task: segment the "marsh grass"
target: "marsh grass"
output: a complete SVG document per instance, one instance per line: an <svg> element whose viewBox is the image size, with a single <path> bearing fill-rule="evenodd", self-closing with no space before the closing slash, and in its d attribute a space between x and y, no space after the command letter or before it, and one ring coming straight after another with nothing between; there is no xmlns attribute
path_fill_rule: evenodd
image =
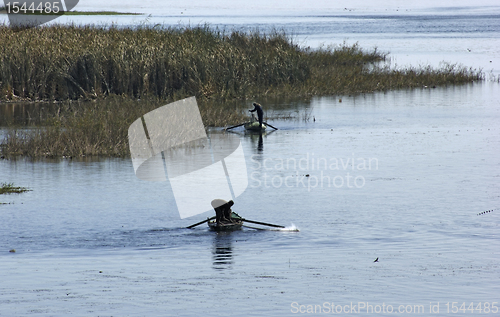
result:
<svg viewBox="0 0 500 317"><path fill-rule="evenodd" d="M0 85L3 99L48 100L61 100L89 98L112 94L125 95L136 98L149 94L165 98L171 97L175 94L192 95L199 97L224 99L231 98L242 98L261 93L271 87L297 83L306 80L310 71L303 57L304 53L289 41L284 34L277 32L267 35L256 32L249 35L237 32L227 33L205 27L176 29L172 28L161 29L149 28L127 29L91 27L60 26L33 28L18 32L4 26L0 30Z"/></svg>
<svg viewBox="0 0 500 317"><path fill-rule="evenodd" d="M0 26L0 101L56 101L59 109L39 127L30 130L10 128L0 146L1 153L6 156L21 155L34 157L83 156L93 155L128 156L127 131L130 124L140 116L166 103L194 95L197 99L204 124L208 126L226 126L247 120L247 113L240 108L231 106L229 101L262 98L272 96L299 96L353 94L396 89L466 83L483 79L483 72L455 65L445 65L438 69L427 67L400 69L391 69L383 63L387 55L376 50L365 52L358 44L333 46L315 50L299 48L285 33L277 31L265 35L257 30L249 33L211 29L207 26L188 28L172 28L142 27L135 29L89 26L54 26L33 28L17 32L6 26ZM303 120L309 120L311 115L305 114Z"/></svg>
<svg viewBox="0 0 500 317"><path fill-rule="evenodd" d="M0 187L0 195L3 194L21 193L25 192L30 191L29 189L22 187L14 186L14 184L12 183L2 183Z"/></svg>
<svg viewBox="0 0 500 317"><path fill-rule="evenodd" d="M387 54L376 51L365 52L356 44L350 46L346 44L314 50L302 49L282 32L276 31L266 35L256 30L248 34L236 31L230 32L212 29L207 26L188 28L172 28L142 27L135 29L89 26L56 26L33 28L17 32L6 26L0 26L0 98L10 100L71 100L95 98L112 94L139 98L145 95L151 95L166 99L179 95L210 99L244 99L262 95L285 94L306 95L355 93L413 87L463 83L482 79L481 72L453 65L440 69L429 68L396 70L375 64L384 60Z"/></svg>
<svg viewBox="0 0 500 317"><path fill-rule="evenodd" d="M150 111L173 101L174 100L162 100L151 96L141 100L133 100L125 96L112 95L104 100L92 101L62 102L51 109L52 117L43 121L41 126L27 128L22 126L12 126L5 134L0 149L0 154L6 157L20 156L53 158L58 157L109 156L121 157L129 155L128 140L128 128L133 121ZM241 122L247 119L242 110L237 108L228 111L226 104L206 100L198 103L204 126L223 126L228 122Z"/></svg>
<svg viewBox="0 0 500 317"><path fill-rule="evenodd" d="M56 109L53 109L53 117L44 121L42 126L28 129L12 127L5 133L1 151L6 157L19 155L33 157L75 157L99 155L112 156L123 156L128 154L127 133L129 125L140 116L159 106L159 101L155 98L139 101L121 96L111 96L104 102L65 102L58 104Z"/></svg>

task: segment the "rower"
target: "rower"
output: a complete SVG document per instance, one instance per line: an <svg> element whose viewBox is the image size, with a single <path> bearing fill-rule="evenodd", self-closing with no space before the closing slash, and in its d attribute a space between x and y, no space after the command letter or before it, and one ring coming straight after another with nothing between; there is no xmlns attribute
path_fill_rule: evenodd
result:
<svg viewBox="0 0 500 317"><path fill-rule="evenodd" d="M260 126L262 129L263 115L263 110L261 105L257 103L254 102L253 104L254 108L253 110L249 110L249 112L253 112L257 111L258 119Z"/></svg>
<svg viewBox="0 0 500 317"><path fill-rule="evenodd" d="M220 199L214 199L211 203L211 204L214 209L216 213L216 221L218 225L222 222L234 222L232 221L231 212L232 214L231 208L234 204L235 203L231 200L228 202L224 200Z"/></svg>

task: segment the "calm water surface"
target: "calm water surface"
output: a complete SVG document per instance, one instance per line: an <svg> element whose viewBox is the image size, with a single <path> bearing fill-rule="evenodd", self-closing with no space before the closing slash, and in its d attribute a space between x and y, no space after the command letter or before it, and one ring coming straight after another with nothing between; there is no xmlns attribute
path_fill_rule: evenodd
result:
<svg viewBox="0 0 500 317"><path fill-rule="evenodd" d="M423 89L341 98L317 98L296 107L308 107L316 121L275 121L282 129L264 136L259 147L259 137L241 134L249 173L249 188L236 201L235 210L249 219L298 226L301 232L244 230L227 234L210 233L204 225L192 230L182 228L212 213L180 221L168 183L148 183L135 178L130 159L34 162L22 160L0 162L1 180L29 187L33 191L20 195L3 196L1 201L11 203L1 206L0 245L2 263L0 313L4 315L132 315L290 315L302 305L321 305L323 314L331 304L348 305L360 302L375 305L423 305L426 310L439 302L442 315L448 302L498 302L499 286L499 169L500 129L496 123L500 119L499 88L497 84L485 83L456 88ZM493 212L477 216L481 212L492 208Z"/></svg>
<svg viewBox="0 0 500 317"><path fill-rule="evenodd" d="M213 215L209 212L190 219L180 220L169 183L151 183L136 179L130 159L30 161L0 161L0 181L28 187L33 191L19 195L0 196L0 225L0 316L200 316L285 316L316 309L317 314L329 314L332 308L343 309L344 315L401 315L398 310L429 316L454 315L451 302L490 305L490 316L494 316L492 304L499 306L500 212L500 88L498 83L489 81L458 87L409 90L353 96L318 97L304 101L272 99L259 100L270 113L287 111L309 113L311 120L271 121L279 130L260 137L237 130L244 148L250 186L236 201L234 210L249 219L298 227L300 232L247 229L227 234L210 233L204 224L191 231L184 227ZM407 51L419 50L423 39L410 30ZM455 62L456 53L441 47L444 58ZM464 46L475 39L474 34L456 42ZM384 42L386 35L379 32L371 40ZM424 59L437 60L431 51ZM490 55L485 51L477 56L488 59ZM484 315L475 310L466 315ZM420 53L407 57L413 61Z"/></svg>

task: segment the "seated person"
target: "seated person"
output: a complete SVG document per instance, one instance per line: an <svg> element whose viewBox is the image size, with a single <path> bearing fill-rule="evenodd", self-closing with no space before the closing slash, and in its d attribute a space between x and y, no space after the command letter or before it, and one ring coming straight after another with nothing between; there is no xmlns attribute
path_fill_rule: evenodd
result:
<svg viewBox="0 0 500 317"><path fill-rule="evenodd" d="M218 225L222 222L233 222L231 218L231 212L232 214L231 208L234 204L235 203L231 200L228 202L224 200L220 199L214 199L211 203L211 204L214 209L216 213L216 221Z"/></svg>

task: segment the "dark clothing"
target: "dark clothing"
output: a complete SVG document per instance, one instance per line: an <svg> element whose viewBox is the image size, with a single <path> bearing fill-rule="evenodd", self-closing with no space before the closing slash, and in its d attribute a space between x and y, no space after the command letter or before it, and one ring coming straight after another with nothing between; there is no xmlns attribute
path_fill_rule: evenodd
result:
<svg viewBox="0 0 500 317"><path fill-rule="evenodd" d="M257 111L258 118L260 126L262 127L263 117L263 110L261 106L262 105L256 104L258 103L253 103L254 107L254 109L248 111L253 112Z"/></svg>
<svg viewBox="0 0 500 317"><path fill-rule="evenodd" d="M231 221L231 206L235 205L234 204L234 202L232 200L228 202L227 203L215 208L214 207L216 214L216 222L220 224L221 220L226 220Z"/></svg>

